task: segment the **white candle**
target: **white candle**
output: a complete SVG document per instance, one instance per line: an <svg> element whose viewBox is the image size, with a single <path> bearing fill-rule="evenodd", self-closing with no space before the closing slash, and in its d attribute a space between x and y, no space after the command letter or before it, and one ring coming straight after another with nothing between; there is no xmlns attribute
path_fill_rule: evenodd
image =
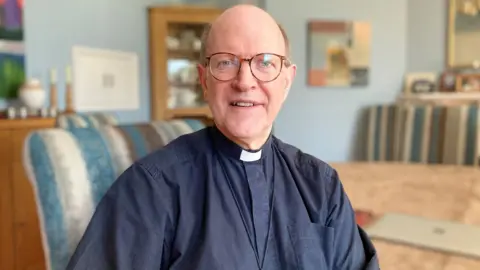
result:
<svg viewBox="0 0 480 270"><path fill-rule="evenodd" d="M71 73L71 67L69 66L67 66L66 71L66 83L69 84L71 83L71 78L72 80Z"/></svg>
<svg viewBox="0 0 480 270"><path fill-rule="evenodd" d="M56 69L51 69L50 76L50 82L51 84L55 84L57 80L57 76Z"/></svg>

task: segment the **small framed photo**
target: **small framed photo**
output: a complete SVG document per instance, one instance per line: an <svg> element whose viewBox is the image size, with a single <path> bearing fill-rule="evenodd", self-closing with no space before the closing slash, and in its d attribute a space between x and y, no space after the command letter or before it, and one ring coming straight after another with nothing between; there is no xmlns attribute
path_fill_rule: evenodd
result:
<svg viewBox="0 0 480 270"><path fill-rule="evenodd" d="M442 92L455 92L456 90L456 83L458 74L456 72L452 71L446 71L444 72L443 72L440 78L439 89Z"/></svg>
<svg viewBox="0 0 480 270"><path fill-rule="evenodd" d="M459 92L480 92L480 74L458 74L456 77L456 91Z"/></svg>
<svg viewBox="0 0 480 270"><path fill-rule="evenodd" d="M408 95L411 94L418 94L435 92L438 88L437 83L438 77L436 73L428 72L424 72L420 73L410 73L406 75L404 89L404 94Z"/></svg>

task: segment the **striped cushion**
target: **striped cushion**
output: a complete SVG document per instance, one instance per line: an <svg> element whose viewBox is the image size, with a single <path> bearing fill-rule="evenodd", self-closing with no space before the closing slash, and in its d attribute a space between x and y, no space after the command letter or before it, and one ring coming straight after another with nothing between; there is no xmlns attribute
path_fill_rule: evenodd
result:
<svg viewBox="0 0 480 270"><path fill-rule="evenodd" d="M479 115L480 111L478 105L463 105L461 106L449 107L445 109L446 113L445 134L443 149L443 158L442 163L449 164L457 164L474 165L478 166L479 149L480 145L478 143L478 131L480 124L480 119Z"/></svg>
<svg viewBox="0 0 480 270"><path fill-rule="evenodd" d="M430 105L417 106L409 105L407 111L407 115L405 125L405 135L403 143L403 149L402 160L408 162L435 163L465 165L477 165L478 147L477 139L479 123L479 111L478 106L474 105L446 106Z"/></svg>
<svg viewBox="0 0 480 270"><path fill-rule="evenodd" d="M404 121L402 124L402 144L400 156L400 160L407 162L432 163L441 163L443 135L441 136L444 126L442 125L444 117L441 107L434 107L430 105L419 105L415 106L406 104L404 112Z"/></svg>
<svg viewBox="0 0 480 270"><path fill-rule="evenodd" d="M480 126L479 109L477 105L462 105L452 106L425 104L421 105L406 104L373 106L369 108L369 116L367 149L367 161L398 161L431 164L439 163L465 165L478 165L480 145L478 142L480 138L478 130Z"/></svg>
<svg viewBox="0 0 480 270"><path fill-rule="evenodd" d="M116 125L118 122L115 116L105 113L78 113L76 114L62 114L57 117L57 127L63 128L65 129L76 128L97 127L105 125Z"/></svg>
<svg viewBox="0 0 480 270"><path fill-rule="evenodd" d="M201 122L194 120L175 120L167 122L162 121L142 124L113 126L109 125L93 128L77 128L69 130L58 128L35 131L27 138L24 149L24 165L35 192L42 232L43 243L48 269L65 269L67 263L89 222L95 207L101 198L115 180L133 161L166 144L181 135L196 131L204 127Z"/></svg>
<svg viewBox="0 0 480 270"><path fill-rule="evenodd" d="M400 144L400 128L401 118L403 115L403 107L395 104L389 104L385 105L379 105L371 106L368 111L367 160L370 161L390 161L398 159Z"/></svg>

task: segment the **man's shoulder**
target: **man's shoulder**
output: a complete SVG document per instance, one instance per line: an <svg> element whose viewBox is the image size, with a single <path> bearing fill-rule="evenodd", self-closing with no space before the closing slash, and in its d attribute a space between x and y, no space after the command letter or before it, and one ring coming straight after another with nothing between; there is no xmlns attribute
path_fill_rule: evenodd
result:
<svg viewBox="0 0 480 270"><path fill-rule="evenodd" d="M202 167L197 165L197 160L204 158L211 143L206 129L183 135L173 140L165 146L137 160L121 174L110 188L107 196L116 196L115 194L124 190L129 190L132 196L170 196L178 196L175 190L197 174L197 169Z"/></svg>
<svg viewBox="0 0 480 270"><path fill-rule="evenodd" d="M336 170L326 162L320 159L309 153L303 151L297 147L293 145L287 143L275 137L275 144L286 159L293 163L297 170L310 179L320 180L325 179L330 179L336 175Z"/></svg>
<svg viewBox="0 0 480 270"><path fill-rule="evenodd" d="M201 155L207 153L206 149L209 149L210 141L207 128L205 128L198 131L182 135L173 140L162 148L156 150L135 162L143 166L142 167L157 171L158 172L163 171L174 166L180 166L191 161L197 159Z"/></svg>

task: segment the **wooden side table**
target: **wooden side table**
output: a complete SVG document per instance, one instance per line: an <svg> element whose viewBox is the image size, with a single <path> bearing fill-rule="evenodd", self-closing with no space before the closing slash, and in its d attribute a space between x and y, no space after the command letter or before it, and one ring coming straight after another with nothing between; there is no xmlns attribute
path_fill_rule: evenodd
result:
<svg viewBox="0 0 480 270"><path fill-rule="evenodd" d="M23 166L23 151L24 141L27 135L35 129L48 128L54 127L56 122L55 118L30 118L26 119L0 119L0 240L0 269L19 270L33 269L38 270L42 270L46 268L42 245L36 205L33 190L25 173Z"/></svg>

